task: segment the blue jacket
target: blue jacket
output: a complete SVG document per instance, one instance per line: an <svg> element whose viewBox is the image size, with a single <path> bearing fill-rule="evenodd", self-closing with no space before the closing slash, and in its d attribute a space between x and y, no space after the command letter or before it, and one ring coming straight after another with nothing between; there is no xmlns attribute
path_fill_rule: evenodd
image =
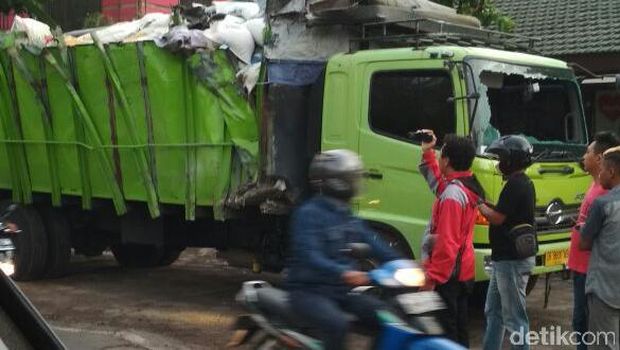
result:
<svg viewBox="0 0 620 350"><path fill-rule="evenodd" d="M359 261L340 251L346 249L348 243L368 243L372 249L372 257L382 263L402 258L394 251L374 232L360 219L353 215L349 207L338 201L321 195L317 195L306 202L293 213L291 224L291 255L288 272L286 278L286 284L289 289L311 289L321 293L348 292L351 288L344 283L341 276L345 271L358 270Z"/></svg>

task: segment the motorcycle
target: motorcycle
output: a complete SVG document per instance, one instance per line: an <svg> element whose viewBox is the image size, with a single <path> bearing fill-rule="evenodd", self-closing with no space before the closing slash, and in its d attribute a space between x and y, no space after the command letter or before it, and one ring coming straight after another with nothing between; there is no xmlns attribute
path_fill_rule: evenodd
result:
<svg viewBox="0 0 620 350"><path fill-rule="evenodd" d="M14 271L14 266L13 261L16 248L12 236L17 233L21 232L21 230L14 230L5 220L17 209L17 205L13 204L7 207L0 216L0 269L8 276L12 275Z"/></svg>
<svg viewBox="0 0 620 350"><path fill-rule="evenodd" d="M442 337L443 329L441 316L445 311L445 305L439 295L433 291L419 292L419 287L425 284L424 270L415 262L410 260L395 260L379 266L368 273L372 285L354 288L350 293L370 293L384 300L391 306L392 312L382 311L378 316L382 325L382 329L374 344L373 350L403 350L418 349L439 350L464 349L461 345ZM312 334L312 330L300 319L295 317L289 306L287 292L276 288L264 281L249 281L244 283L236 299L251 313L238 317L234 327L235 331L227 347L237 347L251 342L255 345L254 349L267 350L290 349L317 350L323 349L320 341ZM349 246L346 253L362 260L369 249L368 245L356 243ZM351 316L353 332L369 335L367 331L355 323L355 317Z"/></svg>

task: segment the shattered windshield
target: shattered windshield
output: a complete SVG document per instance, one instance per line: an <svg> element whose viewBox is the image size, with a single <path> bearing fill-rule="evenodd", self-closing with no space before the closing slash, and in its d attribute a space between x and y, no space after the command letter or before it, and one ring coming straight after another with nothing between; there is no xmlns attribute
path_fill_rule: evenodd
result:
<svg viewBox="0 0 620 350"><path fill-rule="evenodd" d="M565 161L579 158L583 153L587 141L582 111L579 101L579 91L571 73L568 69L522 66L481 59L470 59L466 61L471 69L467 69L469 94L476 92L480 95L477 101L471 100L469 105L473 120L471 133L476 143L478 154L482 154L489 144L503 135L518 134L527 138L533 144L535 154L539 160L552 161Z"/></svg>

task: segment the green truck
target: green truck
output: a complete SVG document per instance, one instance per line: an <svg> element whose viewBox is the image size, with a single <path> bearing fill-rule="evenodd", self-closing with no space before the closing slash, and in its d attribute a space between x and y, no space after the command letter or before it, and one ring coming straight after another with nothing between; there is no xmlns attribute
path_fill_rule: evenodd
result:
<svg viewBox="0 0 620 350"><path fill-rule="evenodd" d="M15 279L33 279L65 273L71 254L97 255L110 247L119 263L129 266L160 266L172 263L183 249L190 246L214 247L231 261L259 270L281 270L286 258L288 213L309 193L305 180L308 164L314 153L344 147L360 154L368 171L364 194L355 201L355 210L398 250L416 259L420 256L421 237L430 215L433 197L419 171L420 147L407 136L419 128L433 128L440 139L450 133L472 136L479 152L473 167L491 202L496 201L503 184L494 160L484 156L485 146L503 134L523 134L534 144L536 162L526 171L536 186L536 217L540 246L534 274L565 270L571 227L591 178L577 165L588 141L578 83L565 62L523 53L478 47L405 45L399 48L366 49L337 54L324 62L264 61L255 93L248 99L234 83L234 72L224 51L204 52L187 57L158 48L151 42L50 48L37 55L15 48L7 38L0 56L0 155L0 195L5 203L12 201L24 203L15 218L24 231L16 238ZM480 216L475 227L476 281L487 280L490 251L487 222ZM313 76L303 84L286 84L287 75Z"/></svg>

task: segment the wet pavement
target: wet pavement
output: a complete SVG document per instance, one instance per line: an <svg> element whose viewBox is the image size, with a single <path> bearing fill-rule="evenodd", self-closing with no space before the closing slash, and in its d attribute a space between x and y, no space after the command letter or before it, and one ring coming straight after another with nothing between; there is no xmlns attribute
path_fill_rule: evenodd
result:
<svg viewBox="0 0 620 350"><path fill-rule="evenodd" d="M72 263L72 274L58 279L20 283L21 288L51 324L69 349L91 350L116 349L223 349L231 333L230 327L236 316L243 312L235 302L234 297L243 281L254 279L264 279L277 284L280 276L269 274L253 274L249 270L231 267L224 262L216 259L214 251L209 249L188 249L176 263L169 267L153 269L127 269L118 267L110 253L94 259L78 259ZM570 330L572 307L572 288L570 280L563 280L560 274L552 275L549 307L544 308L545 281L542 277L528 299L528 309L531 320L532 330L548 329L552 326ZM471 327L472 349L480 348L484 323L482 306L472 303L471 314ZM568 346L533 346L532 349L556 349L573 348Z"/></svg>

